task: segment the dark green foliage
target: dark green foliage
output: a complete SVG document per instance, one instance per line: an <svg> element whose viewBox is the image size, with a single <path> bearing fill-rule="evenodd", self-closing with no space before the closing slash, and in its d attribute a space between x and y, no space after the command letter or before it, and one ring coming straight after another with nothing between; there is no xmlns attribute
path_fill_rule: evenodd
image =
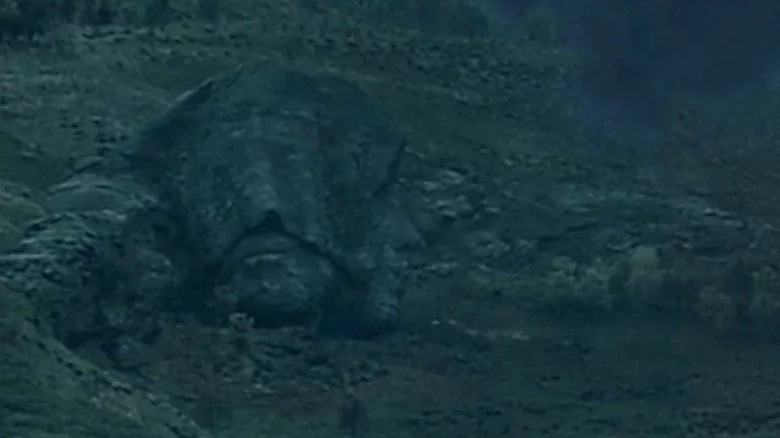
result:
<svg viewBox="0 0 780 438"><path fill-rule="evenodd" d="M754 290L752 273L756 268L745 259L738 257L729 262L723 278L722 289L724 293L731 297L736 308L736 314L737 322L743 325L747 323L750 318L748 315L748 310Z"/></svg>
<svg viewBox="0 0 780 438"><path fill-rule="evenodd" d="M199 13L201 17L207 20L212 21L218 21L220 17L220 0L198 0L197 4Z"/></svg>
<svg viewBox="0 0 780 438"><path fill-rule="evenodd" d="M84 0L81 18L81 23L93 26L102 26L112 24L116 18L116 13L110 1L111 0Z"/></svg>
<svg viewBox="0 0 780 438"><path fill-rule="evenodd" d="M42 0L16 0L15 5L16 7L14 12L7 12L0 15L0 39L24 39L31 40L36 36L44 33L50 26L52 21L49 12L51 11L50 7L53 6L50 2Z"/></svg>
<svg viewBox="0 0 780 438"><path fill-rule="evenodd" d="M20 21L17 16L9 14L0 15L0 40L15 38L20 37L23 33Z"/></svg>
<svg viewBox="0 0 780 438"><path fill-rule="evenodd" d="M95 13L96 9L96 0L83 0L82 4L82 8L80 16L80 23L85 24L91 23L96 21Z"/></svg>
<svg viewBox="0 0 780 438"><path fill-rule="evenodd" d="M477 1L463 0L397 0L393 1L377 0L330 0L328 6L350 13L356 14L369 22L382 26L390 23L403 28L410 28L434 35L452 35L472 37L490 35L490 19ZM315 11L321 6L319 2L312 0L299 0L302 6Z"/></svg>
<svg viewBox="0 0 780 438"><path fill-rule="evenodd" d="M104 0L99 3L96 11L95 16L97 20L96 25L105 25L112 24L115 20L116 14L109 0Z"/></svg>
<svg viewBox="0 0 780 438"><path fill-rule="evenodd" d="M76 0L61 0L59 10L59 16L63 21L68 22L74 22L77 17L77 7Z"/></svg>
<svg viewBox="0 0 780 438"><path fill-rule="evenodd" d="M147 0L147 3L144 9L144 24L151 26L163 26L167 24L172 20L174 13L170 0Z"/></svg>
<svg viewBox="0 0 780 438"><path fill-rule="evenodd" d="M367 414L365 404L355 394L351 389L345 392L345 398L342 403L338 412L338 427L347 437L356 438L365 427Z"/></svg>
<svg viewBox="0 0 780 438"><path fill-rule="evenodd" d="M21 19L30 23L41 23L47 20L47 9L55 5L51 2L40 0L17 0L16 2L19 15Z"/></svg>

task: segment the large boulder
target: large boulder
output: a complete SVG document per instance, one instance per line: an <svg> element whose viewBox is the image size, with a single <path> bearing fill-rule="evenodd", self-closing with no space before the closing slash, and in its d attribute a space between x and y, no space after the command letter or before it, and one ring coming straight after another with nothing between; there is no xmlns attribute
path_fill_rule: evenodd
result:
<svg viewBox="0 0 780 438"><path fill-rule="evenodd" d="M261 325L316 324L320 330L358 336L371 335L394 327L408 249L417 245L420 239L398 203L396 185L397 174L405 139L385 122L359 89L339 79L274 68L253 67L238 69L212 79L184 95L121 150L52 189L46 207L52 216L75 215L83 220L100 216L98 236L109 235L116 250L100 252L103 264L100 282L116 278L110 265L133 274L122 277L123 285L101 285L102 289L121 287L157 302L203 303L215 288L228 293L235 302L235 311L245 313Z"/></svg>

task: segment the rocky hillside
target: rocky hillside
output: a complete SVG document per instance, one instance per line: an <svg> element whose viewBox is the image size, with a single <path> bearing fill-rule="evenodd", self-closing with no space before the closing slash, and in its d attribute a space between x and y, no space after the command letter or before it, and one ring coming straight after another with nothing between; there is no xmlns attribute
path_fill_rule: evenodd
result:
<svg viewBox="0 0 780 438"><path fill-rule="evenodd" d="M653 149L620 148L620 139L594 138L582 124L572 88L582 69L582 54L561 40L541 9L510 25L477 2L450 0L393 3L374 1L158 1L123 3L58 0L44 10L34 0L4 1L0 14L0 247L5 254L0 259L0 379L0 435L16 437L227 437L344 435L370 436L774 436L777 432L775 328L780 314L776 181L773 89L746 90L726 96L682 93L668 98L661 136ZM16 250L44 224L52 224L49 188L76 173L102 166L180 95L219 71L251 63L335 76L361 88L384 118L408 140L399 175L404 206L427 244L403 299L398 331L372 342L322 337L308 326L256 327L217 298L212 317L116 299L101 309L92 298L114 292L84 287L74 264L61 273L47 268L47 253L24 257ZM65 225L47 240L88 255L93 248L75 244ZM34 267L45 267L22 287L8 280ZM119 326L155 332L153 338L125 336ZM60 314L62 299L84 312Z"/></svg>

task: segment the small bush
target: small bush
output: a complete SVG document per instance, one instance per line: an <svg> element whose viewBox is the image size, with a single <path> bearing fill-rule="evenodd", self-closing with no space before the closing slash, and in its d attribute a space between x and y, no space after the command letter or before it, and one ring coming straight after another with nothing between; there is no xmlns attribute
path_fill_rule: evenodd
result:
<svg viewBox="0 0 780 438"><path fill-rule="evenodd" d="M633 250L629 255L627 263L628 275L625 287L629 304L632 308L642 310L648 310L648 308L657 306L664 307L660 301L666 273L661 267L660 259L657 248L652 246L640 245Z"/></svg>
<svg viewBox="0 0 780 438"><path fill-rule="evenodd" d="M77 18L77 14L78 10L76 0L62 0L59 5L59 18L66 22L70 23L74 22Z"/></svg>
<svg viewBox="0 0 780 438"><path fill-rule="evenodd" d="M542 308L557 314L586 314L612 311L615 303L615 296L612 282L616 270L601 259L597 259L589 265L582 265L567 257L559 257L552 261L551 269L543 281L541 294L539 298Z"/></svg>
<svg viewBox="0 0 780 438"><path fill-rule="evenodd" d="M561 42L562 37L558 28L557 19L554 15L549 6L540 3L530 9L523 18L523 37L528 41L544 45L553 45Z"/></svg>
<svg viewBox="0 0 780 438"><path fill-rule="evenodd" d="M116 13L111 3L107 0L102 0L98 5L96 12L96 22L95 24L99 26L112 24L116 18Z"/></svg>
<svg viewBox="0 0 780 438"><path fill-rule="evenodd" d="M737 304L732 296L715 287L711 286L703 289L700 293L695 308L697 315L710 325L720 333L727 333L732 331L737 326L738 316Z"/></svg>
<svg viewBox="0 0 780 438"><path fill-rule="evenodd" d="M38 0L16 0L12 9L0 11L0 40L5 40L24 39L31 40L44 33L50 28L53 21L49 11L46 6L45 2Z"/></svg>
<svg viewBox="0 0 780 438"><path fill-rule="evenodd" d="M103 26L115 23L117 16L116 10L109 0L102 0L98 1L94 0L85 0L82 11L81 18L81 23L92 26Z"/></svg>
<svg viewBox="0 0 780 438"><path fill-rule="evenodd" d="M748 313L751 318L758 323L774 325L780 321L780 274L772 268L765 266L752 274L754 289L750 301L748 309Z"/></svg>
<svg viewBox="0 0 780 438"><path fill-rule="evenodd" d="M220 0L197 0L197 6L200 17L206 20L213 22L217 22L221 17Z"/></svg>
<svg viewBox="0 0 780 438"><path fill-rule="evenodd" d="M148 26L164 26L172 21L174 14L174 10L169 0L147 0L147 3L144 9L144 24Z"/></svg>

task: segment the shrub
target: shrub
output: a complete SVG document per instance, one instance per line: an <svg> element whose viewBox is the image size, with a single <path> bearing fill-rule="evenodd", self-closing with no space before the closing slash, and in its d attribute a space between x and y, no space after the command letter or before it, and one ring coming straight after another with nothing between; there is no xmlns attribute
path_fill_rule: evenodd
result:
<svg viewBox="0 0 780 438"><path fill-rule="evenodd" d="M543 288L540 300L542 307L555 313L586 313L612 311L615 301L615 295L611 284L616 270L601 259L596 259L591 265L581 265L568 257L559 257L552 261L552 268L543 281Z"/></svg>
<svg viewBox="0 0 780 438"><path fill-rule="evenodd" d="M753 284L753 290L748 307L747 312L752 321L761 325L774 325L780 322L780 274L774 269L765 266L752 274Z"/></svg>
<svg viewBox="0 0 780 438"><path fill-rule="evenodd" d="M168 24L173 19L174 11L172 6L169 0L147 0L147 3L144 9L144 24L150 26L163 26Z"/></svg>
<svg viewBox="0 0 780 438"><path fill-rule="evenodd" d="M220 17L220 0L197 0L197 6L198 10L201 17L209 21L215 22L219 21Z"/></svg>
<svg viewBox="0 0 780 438"><path fill-rule="evenodd" d="M738 319L737 305L733 297L715 287L710 286L703 289L699 295L696 305L696 312L698 316L711 325L720 333L724 333L732 331L736 326Z"/></svg>
<svg viewBox="0 0 780 438"><path fill-rule="evenodd" d="M651 307L666 307L659 302L666 273L662 270L657 247L641 245L633 249L627 260L627 277L625 287L628 303L633 309L646 310Z"/></svg>
<svg viewBox="0 0 780 438"><path fill-rule="evenodd" d="M31 41L35 36L42 34L47 31L53 21L46 6L45 2L38 0L16 0L12 9L3 11L0 15L0 39L10 40L24 38Z"/></svg>
<svg viewBox="0 0 780 438"><path fill-rule="evenodd" d="M81 23L93 26L102 26L114 23L117 15L114 7L109 0L102 0L98 1L92 0L85 0L82 11L81 18Z"/></svg>

